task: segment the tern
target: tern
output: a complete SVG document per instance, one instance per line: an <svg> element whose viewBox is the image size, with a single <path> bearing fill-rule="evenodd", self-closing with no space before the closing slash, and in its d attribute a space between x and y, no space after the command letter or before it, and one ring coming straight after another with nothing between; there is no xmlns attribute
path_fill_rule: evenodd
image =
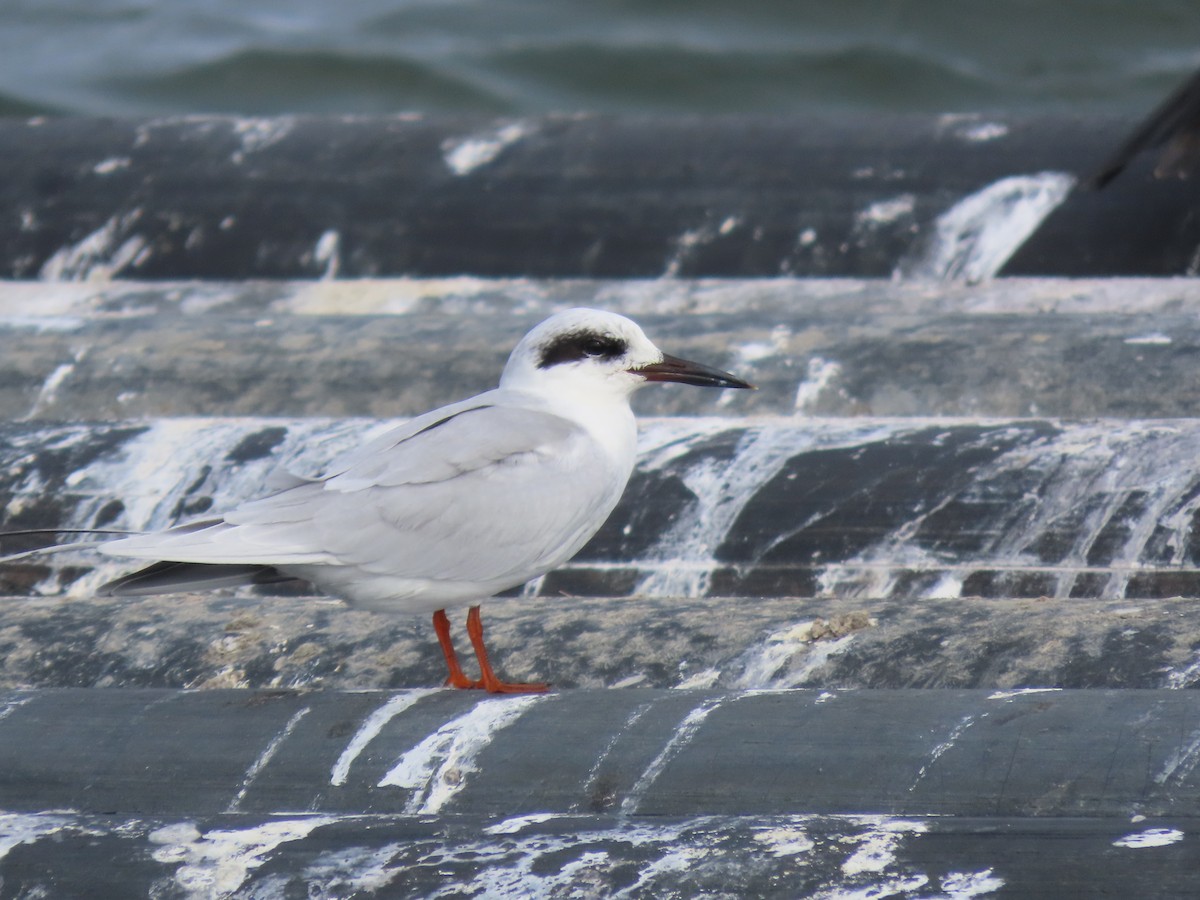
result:
<svg viewBox="0 0 1200 900"><path fill-rule="evenodd" d="M155 560L154 564L102 586L101 593L120 596L157 594L300 578L356 608L431 616L449 673L446 684L498 693L545 692L546 683L508 683L497 678L485 649L479 601L544 574L570 559L604 523L623 493L636 460L636 422L629 403L633 393L650 382L672 382L718 388L752 388L751 384L723 371L662 353L631 319L609 312L580 308L559 312L533 328L516 346L503 369L498 388L421 415L333 461L319 478L283 473L272 478L274 493L245 503L220 516L103 543L97 549L109 556ZM454 650L446 608L468 605L466 627L481 671L478 680L464 674Z"/></svg>

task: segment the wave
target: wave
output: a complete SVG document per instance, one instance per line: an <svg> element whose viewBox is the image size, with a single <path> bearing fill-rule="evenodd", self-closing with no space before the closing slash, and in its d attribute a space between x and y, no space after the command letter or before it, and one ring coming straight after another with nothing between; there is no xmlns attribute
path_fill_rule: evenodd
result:
<svg viewBox="0 0 1200 900"><path fill-rule="evenodd" d="M513 104L484 85L409 59L351 55L335 52L250 49L166 73L106 78L102 84L126 105L150 106L155 111L175 111L248 114L306 113L384 113L402 110L430 110L500 114L511 113Z"/></svg>
<svg viewBox="0 0 1200 900"><path fill-rule="evenodd" d="M610 47L587 45L521 49L492 58L491 65L509 81L516 81L543 106L622 111L651 112L681 107L706 112L765 112L789 114L837 111L885 110L891 112L937 111L993 105L1001 90L988 73L892 47L866 45L824 50L711 51L700 47L674 46Z"/></svg>
<svg viewBox="0 0 1200 900"><path fill-rule="evenodd" d="M912 112L994 107L1016 88L996 73L945 59L891 47L869 45L815 51L719 51L691 46L562 44L497 49L477 59L438 62L314 51L247 50L166 73L106 79L102 84L124 106L143 106L154 112L176 110L237 114L306 113L382 113L402 110L504 114L584 109L593 111L640 113L666 111L809 113L834 110Z"/></svg>
<svg viewBox="0 0 1200 900"><path fill-rule="evenodd" d="M183 5L162 0L115 0L98 11L83 0L56 0L52 10L33 4L0 9L0 112L21 116L49 111L123 115L222 112L241 114L313 113L464 112L506 115L566 110L638 113L763 112L790 115L814 112L1077 111L1141 114L1200 64L1193 38L1200 13L1178 0L1059 0L1053 3L1001 0L986 4L923 0L884 4L874 0L773 0L733 5L724 0L599 0L577 5L554 0L290 0L286 10L232 0Z"/></svg>
<svg viewBox="0 0 1200 900"><path fill-rule="evenodd" d="M43 115L59 115L65 111L59 107L54 106L0 92L0 117L11 118L15 117L28 118Z"/></svg>

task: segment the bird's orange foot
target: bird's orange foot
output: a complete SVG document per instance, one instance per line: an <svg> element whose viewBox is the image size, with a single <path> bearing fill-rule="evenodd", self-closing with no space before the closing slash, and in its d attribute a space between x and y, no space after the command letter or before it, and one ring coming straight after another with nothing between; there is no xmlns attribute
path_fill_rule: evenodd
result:
<svg viewBox="0 0 1200 900"><path fill-rule="evenodd" d="M481 673L482 688L491 693L517 694L526 693L542 693L549 690L549 685L545 683L514 683L501 681L495 674L490 663L483 639L483 630L479 606L473 606L468 611L467 630L477 657Z"/></svg>
<svg viewBox="0 0 1200 900"><path fill-rule="evenodd" d="M480 686L490 693L513 694L542 693L549 691L549 685L545 683L515 683L501 681L493 675L491 679L482 679L473 686Z"/></svg>
<svg viewBox="0 0 1200 900"><path fill-rule="evenodd" d="M472 680L465 675L458 661L449 633L449 622L444 610L438 610L433 615L433 625L447 664L448 674L444 684L458 689L480 689L484 687L483 680Z"/></svg>

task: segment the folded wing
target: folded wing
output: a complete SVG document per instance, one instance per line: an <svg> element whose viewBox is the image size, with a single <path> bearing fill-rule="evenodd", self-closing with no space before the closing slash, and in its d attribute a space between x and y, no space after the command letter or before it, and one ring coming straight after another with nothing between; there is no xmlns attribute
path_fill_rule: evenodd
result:
<svg viewBox="0 0 1200 900"><path fill-rule="evenodd" d="M109 555L231 566L266 566L302 570L309 566L353 567L365 577L449 581L521 581L568 558L599 526L619 497L629 472L614 472L614 465L579 425L546 412L504 405L468 406L446 408L443 416L426 417L417 431L409 423L336 462L327 476L242 505L221 519L111 542L102 548Z"/></svg>

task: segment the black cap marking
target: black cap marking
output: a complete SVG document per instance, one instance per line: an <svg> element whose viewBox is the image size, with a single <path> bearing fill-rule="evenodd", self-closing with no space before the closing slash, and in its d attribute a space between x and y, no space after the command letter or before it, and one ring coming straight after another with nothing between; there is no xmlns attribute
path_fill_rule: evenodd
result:
<svg viewBox="0 0 1200 900"><path fill-rule="evenodd" d="M628 350L628 343L615 335L587 330L567 333L555 337L552 341L541 347L538 368L544 369L560 364L578 361L590 358L595 359L611 360L621 358Z"/></svg>

